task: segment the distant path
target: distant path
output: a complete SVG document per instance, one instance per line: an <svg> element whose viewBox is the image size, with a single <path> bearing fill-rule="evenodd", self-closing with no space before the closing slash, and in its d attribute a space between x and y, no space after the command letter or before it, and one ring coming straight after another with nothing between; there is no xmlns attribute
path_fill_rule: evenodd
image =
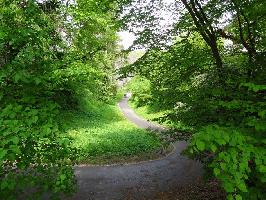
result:
<svg viewBox="0 0 266 200"><path fill-rule="evenodd" d="M169 188L175 188L181 185L192 183L201 177L202 171L200 164L194 161L188 159L180 155L180 153L186 146L186 142L179 142L174 145L175 147L172 153L165 157L157 160L142 162L134 164L117 165L109 166L81 166L75 167L75 172L78 182L78 186L79 188L77 194L71 199L88 200L127 200L131 199L138 200L154 199L153 195L161 191L169 190ZM154 130L163 131L163 128L138 117L131 108L127 105L128 98L124 98L120 101L119 106L124 114L128 119L142 128L150 128Z"/></svg>
<svg viewBox="0 0 266 200"><path fill-rule="evenodd" d="M128 102L129 98L128 97L124 97L118 104L121 110L127 119L135 124L139 127L141 128L154 130L157 131L162 131L160 132L167 130L161 126L155 124L147 121L147 120L141 118L129 107Z"/></svg>

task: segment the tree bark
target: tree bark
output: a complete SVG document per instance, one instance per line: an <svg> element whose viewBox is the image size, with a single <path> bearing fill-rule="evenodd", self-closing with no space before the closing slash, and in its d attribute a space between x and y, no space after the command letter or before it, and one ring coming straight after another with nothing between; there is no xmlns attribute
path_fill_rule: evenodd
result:
<svg viewBox="0 0 266 200"><path fill-rule="evenodd" d="M205 41L209 46L211 49L212 55L215 61L219 75L222 75L223 71L223 63L218 47L216 34L208 18L199 2L196 0L190 0L190 2L187 1L189 0L181 0L183 4L190 14L199 32Z"/></svg>
<svg viewBox="0 0 266 200"><path fill-rule="evenodd" d="M238 22L239 34L240 40L242 44L246 49L248 52L249 58L249 62L252 63L254 62L254 57L256 56L256 52L255 41L254 36L251 29L252 29L251 23L250 22L246 15L244 13L242 9L241 11L241 5L238 4L235 0L231 0L233 9L236 11L237 20ZM241 15L246 23L247 32L247 36L245 39L244 30L244 26L241 19Z"/></svg>

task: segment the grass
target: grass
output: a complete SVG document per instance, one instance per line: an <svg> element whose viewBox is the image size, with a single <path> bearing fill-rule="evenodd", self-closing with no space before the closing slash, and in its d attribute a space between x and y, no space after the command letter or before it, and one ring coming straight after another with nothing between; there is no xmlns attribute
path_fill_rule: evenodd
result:
<svg viewBox="0 0 266 200"><path fill-rule="evenodd" d="M162 116L166 113L163 111L157 111L154 109L153 109L147 105L139 107L137 107L135 103L131 101L129 101L129 105L136 113L137 114L143 118L144 118L150 121L154 121L152 122L155 123L167 126L169 125L166 123L160 123L157 121L155 120L161 117L164 117Z"/></svg>
<svg viewBox="0 0 266 200"><path fill-rule="evenodd" d="M169 129L178 130L176 131L187 133L193 132L193 128L185 125L180 122L176 122L170 121L168 120L163 122L158 120L158 119L163 117L166 113L167 115L167 111L163 111L154 107L147 105L139 107L137 107L135 103L131 101L129 101L129 105L136 113L137 114L143 118L147 119L147 120L151 121L156 124L159 124Z"/></svg>
<svg viewBox="0 0 266 200"><path fill-rule="evenodd" d="M79 111L65 111L62 115L62 119L67 133L73 140L73 147L78 148L79 152L77 156L77 160L79 163L92 164L96 164L117 163L144 160L153 158L161 147L161 142L159 138L151 132L138 128L133 124L125 119L119 109L116 105L108 105L106 104L93 102L86 106L85 107L83 112Z"/></svg>

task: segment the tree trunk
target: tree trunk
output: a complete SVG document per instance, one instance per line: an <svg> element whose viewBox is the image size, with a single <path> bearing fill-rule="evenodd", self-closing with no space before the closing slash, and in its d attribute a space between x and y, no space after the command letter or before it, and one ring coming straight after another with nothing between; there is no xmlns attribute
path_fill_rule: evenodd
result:
<svg viewBox="0 0 266 200"><path fill-rule="evenodd" d="M216 34L211 24L199 2L196 0L190 0L189 4L187 0L181 0L184 5L190 14L197 28L199 33L200 33L204 40L209 46L211 49L212 55L215 61L216 66L219 77L222 77L223 73L223 63L218 47Z"/></svg>

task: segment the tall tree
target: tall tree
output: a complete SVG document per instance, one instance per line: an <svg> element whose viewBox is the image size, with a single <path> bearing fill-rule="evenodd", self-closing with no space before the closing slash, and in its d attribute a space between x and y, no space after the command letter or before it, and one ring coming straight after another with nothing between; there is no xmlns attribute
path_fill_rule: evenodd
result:
<svg viewBox="0 0 266 200"><path fill-rule="evenodd" d="M115 91L115 85L112 75L114 70L112 66L116 55L117 25L114 17L117 7L109 1L87 1L83 0L71 1L47 0L42 1L34 0L0 0L0 130L0 199L14 199L18 197L22 199L39 199L44 193L50 197L56 197L73 192L75 183L71 160L75 158L77 149L71 147L71 140L64 132L61 125L58 121L61 109L77 109L80 96L86 94L97 99L110 98Z"/></svg>
<svg viewBox="0 0 266 200"><path fill-rule="evenodd" d="M211 174L220 180L224 189L228 194L228 199L264 199L266 195L263 186L265 182L265 159L266 155L265 146L266 117L265 112L265 69L264 64L266 60L265 49L266 45L265 41L265 10L266 2L259 0L246 1L234 0L221 1L217 0L183 0L174 2L179 15L168 33L171 33L171 45L165 44L163 49L153 48L157 45L150 45L145 55L135 63L124 68L122 72L134 73L138 75L133 81L132 85L150 85L144 89L135 87L133 97L142 98L141 105L145 104L167 112L161 119L168 120L177 127L195 134L191 137L191 144L188 150L193 157L200 160L204 163ZM147 22L145 28L152 23Z"/></svg>

